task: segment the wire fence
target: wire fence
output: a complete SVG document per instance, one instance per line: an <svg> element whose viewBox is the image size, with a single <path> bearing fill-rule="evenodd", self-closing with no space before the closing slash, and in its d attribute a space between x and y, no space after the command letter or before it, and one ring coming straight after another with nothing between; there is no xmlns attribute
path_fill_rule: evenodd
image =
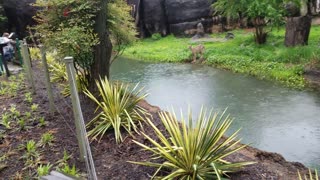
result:
<svg viewBox="0 0 320 180"><path fill-rule="evenodd" d="M75 71L73 65L73 57L64 58L68 75L68 79L71 92L71 98L72 106L58 91L54 92L52 89L52 84L50 81L50 76L46 60L46 55L45 50L43 46L39 46L41 54L42 62L44 64L43 69L44 74L45 78L45 82L48 96L42 99L49 99L49 108L51 113L55 112L62 118L65 123L65 125L69 128L73 135L77 137L79 146L80 154L80 160L83 160L85 163L88 175L88 180L96 180L97 178L96 172L93 159L87 134L84 121L77 89L75 77ZM33 93L36 94L36 85L33 73L28 45L24 42L21 46L21 50L24 67L28 81ZM71 127L73 126L69 120L73 118L62 112L66 107L74 110L73 111L75 121L76 131ZM58 99L60 101L64 103L63 107L57 107L54 103L54 99Z"/></svg>

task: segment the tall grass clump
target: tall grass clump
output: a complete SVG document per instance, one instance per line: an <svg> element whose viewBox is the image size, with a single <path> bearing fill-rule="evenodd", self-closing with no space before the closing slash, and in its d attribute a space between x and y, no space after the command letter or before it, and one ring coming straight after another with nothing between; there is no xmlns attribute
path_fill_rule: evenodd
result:
<svg viewBox="0 0 320 180"><path fill-rule="evenodd" d="M109 129L113 129L116 141L118 143L123 141L123 138L121 134L121 128L125 129L132 136L132 130L137 132L137 125L138 123L141 127L141 123L144 119L143 115L147 113L142 107L138 106L138 102L148 96L142 92L144 88L138 88L138 84L132 88L127 85L123 83L110 83L106 77L104 79L96 80L96 84L98 89L99 96L97 97L92 93L86 89L84 92L97 106L96 112L99 111L99 114L94 117L87 125L90 130L87 135L95 139L100 135L100 140Z"/></svg>
<svg viewBox="0 0 320 180"><path fill-rule="evenodd" d="M225 116L225 113L220 114L211 112L208 114L206 110L202 109L195 123L192 117L191 111L190 110L186 122L182 115L181 121L178 121L174 112L170 113L162 112L160 114L160 118L167 132L168 136L162 132L150 120L149 122L160 141L153 140L149 135L142 133L145 138L149 140L152 146L150 146L134 141L144 149L153 153L156 159L160 158L164 160L164 162L131 162L137 164L159 168L154 175L154 178L160 170L164 171L169 170L168 175L158 178L165 179L188 179L192 180L199 179L220 179L229 172L232 172L246 165L252 164L252 162L227 162L224 158L247 146L239 144L240 140L236 140L237 136L239 130L235 132L229 137L224 137L232 122L229 116Z"/></svg>

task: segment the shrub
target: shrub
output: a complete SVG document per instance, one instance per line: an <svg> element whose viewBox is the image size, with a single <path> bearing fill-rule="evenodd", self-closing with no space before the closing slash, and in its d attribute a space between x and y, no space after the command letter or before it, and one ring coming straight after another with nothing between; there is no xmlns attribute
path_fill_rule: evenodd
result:
<svg viewBox="0 0 320 180"><path fill-rule="evenodd" d="M101 110L101 112L88 123L87 127L92 129L88 132L88 136L92 136L93 139L96 139L99 135L102 138L106 131L112 128L114 129L115 137L117 143L122 141L123 139L121 135L120 128L124 128L130 135L132 130L136 131L137 129L136 123L140 123L144 119L141 115L147 113L143 108L138 106L137 103L141 100L146 97L147 94L141 94L143 88L138 89L138 84L132 88L129 88L129 86L122 83L113 84L109 83L108 79L106 78L95 81L98 89L99 97L97 98L90 92L87 90L83 91L89 98L95 102L97 106L97 110Z"/></svg>
<svg viewBox="0 0 320 180"><path fill-rule="evenodd" d="M59 83L67 82L68 78L67 76L66 65L63 64L59 62L53 62L49 63L49 69L52 75L51 81L54 82L61 82Z"/></svg>
<svg viewBox="0 0 320 180"><path fill-rule="evenodd" d="M30 56L32 60L41 60L41 56L40 49L38 48L31 47L29 48L30 52Z"/></svg>
<svg viewBox="0 0 320 180"><path fill-rule="evenodd" d="M153 147L151 147L135 141L139 145L145 149L152 152L156 158L160 158L164 159L164 163L150 162L134 162L134 163L158 168L154 176L162 169L169 169L170 173L160 179L212 179L216 178L220 179L225 173L233 171L245 165L252 164L252 162L238 162L234 163L224 160L225 157L245 147L247 145L238 145L240 140L235 140L239 130L235 132L227 138L222 137L229 128L232 122L229 116L224 117L224 113L220 115L217 113L213 114L211 110L208 117L206 117L207 111L202 109L195 125L193 122L191 111L189 111L188 120L186 123L182 115L181 124L177 119L175 113L169 114L164 112L160 113L160 118L169 136L167 138L150 120L149 123L154 130L160 142L155 141L149 136L143 133L142 134L152 143Z"/></svg>

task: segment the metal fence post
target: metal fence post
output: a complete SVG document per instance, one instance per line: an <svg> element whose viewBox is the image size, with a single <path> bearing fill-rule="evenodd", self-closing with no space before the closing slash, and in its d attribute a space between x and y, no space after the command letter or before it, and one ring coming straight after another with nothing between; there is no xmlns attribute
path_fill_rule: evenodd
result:
<svg viewBox="0 0 320 180"><path fill-rule="evenodd" d="M35 94L36 93L35 88L35 84L32 71L31 66L31 62L29 53L28 49L27 44L23 43L25 44L21 44L21 48L24 62L24 64L26 72L29 82L31 85L33 94Z"/></svg>
<svg viewBox="0 0 320 180"><path fill-rule="evenodd" d="M1 76L3 72L4 72L2 60L2 56L0 56L0 74Z"/></svg>
<svg viewBox="0 0 320 180"><path fill-rule="evenodd" d="M80 160L85 160L87 170L89 175L88 179L93 180L97 180L94 164L90 148L90 145L87 136L85 125L81 108L80 103L79 97L76 84L76 79L75 70L73 64L73 57L65 57L64 60L66 64L66 66L70 88L73 111L75 119L77 137L80 150Z"/></svg>
<svg viewBox="0 0 320 180"><path fill-rule="evenodd" d="M20 41L17 37L16 42L16 52L15 56L16 54L15 61L15 62L19 63L22 67L23 63L23 62L21 50L21 45L23 42L21 39Z"/></svg>
<svg viewBox="0 0 320 180"><path fill-rule="evenodd" d="M81 137L80 122L80 113L82 116L81 107L79 110L78 105L79 103L80 105L80 101L78 97L78 93L76 85L76 82L75 71L73 67L73 58L71 57L65 57L64 59L68 76L69 85L71 94L70 93L71 96L73 111L75 119L76 130L77 136L78 141L80 150L80 160L83 161L84 159L84 155L83 142Z"/></svg>
<svg viewBox="0 0 320 180"><path fill-rule="evenodd" d="M45 81L47 89L49 101L49 109L51 113L55 111L54 104L54 100L53 96L52 87L51 85L49 73L47 61L45 49L43 45L40 45L39 48L40 48L42 63L43 63L45 75L46 81Z"/></svg>

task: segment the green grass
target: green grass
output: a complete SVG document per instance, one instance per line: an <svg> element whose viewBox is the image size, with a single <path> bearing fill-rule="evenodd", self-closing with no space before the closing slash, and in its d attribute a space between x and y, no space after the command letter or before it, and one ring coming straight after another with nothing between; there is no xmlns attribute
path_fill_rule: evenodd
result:
<svg viewBox="0 0 320 180"><path fill-rule="evenodd" d="M253 33L243 30L234 30L235 39L222 42L205 42L206 52L205 51L206 64L230 70L236 72L253 75L261 79L276 80L290 87L303 88L306 84L303 77L304 67L309 64L320 63L320 26L312 26L309 38L309 45L290 48L284 47L285 28L276 29L268 36L266 45L258 45L254 43L253 37ZM151 38L141 40L126 49L123 56L135 59L154 62L184 62L191 59L191 53L187 46L192 45L190 38L176 38L172 36L168 36L160 39ZM220 39L224 38L225 33L219 34L212 34L212 38Z"/></svg>

